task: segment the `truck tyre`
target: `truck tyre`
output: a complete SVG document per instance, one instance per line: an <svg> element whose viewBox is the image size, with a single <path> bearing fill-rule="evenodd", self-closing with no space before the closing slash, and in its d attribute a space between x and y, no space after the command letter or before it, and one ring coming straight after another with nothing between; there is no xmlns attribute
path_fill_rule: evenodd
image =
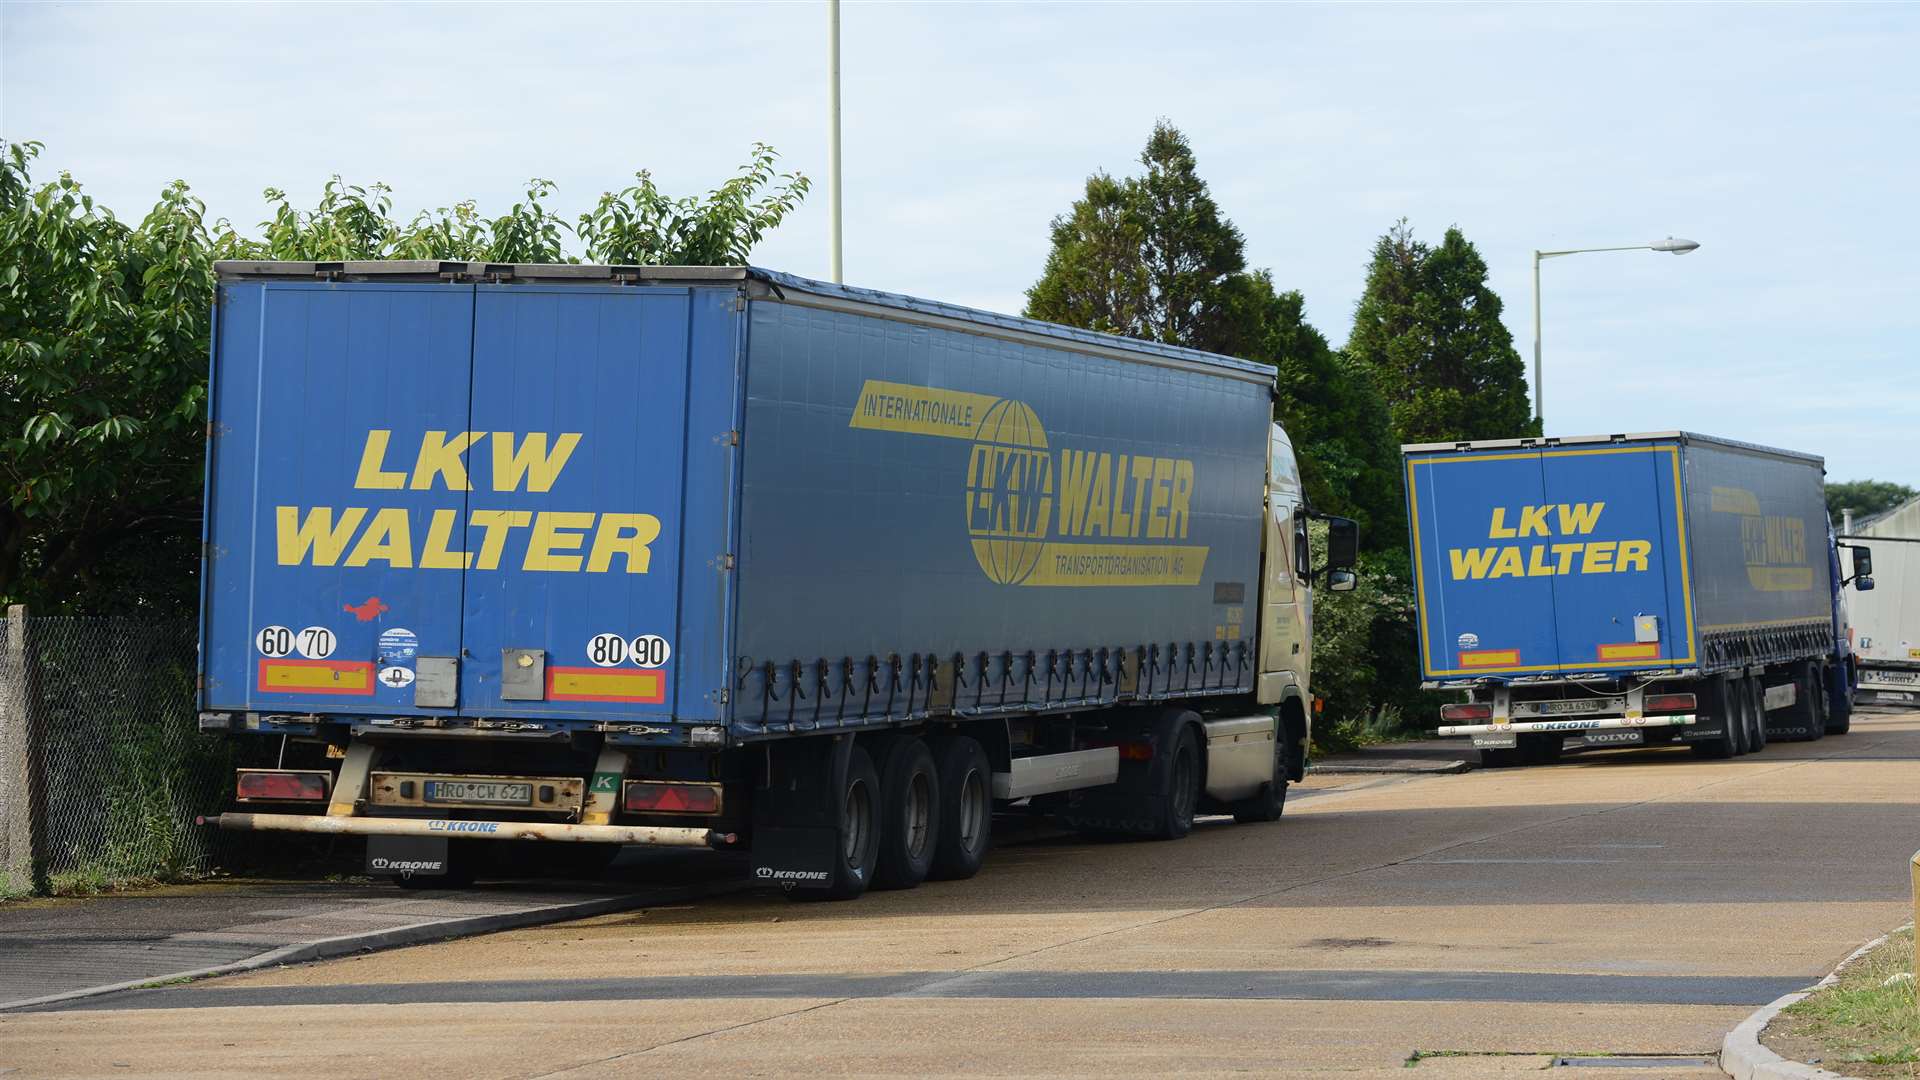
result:
<svg viewBox="0 0 1920 1080"><path fill-rule="evenodd" d="M837 802L839 851L832 863L828 887L824 889L797 888L786 893L790 899L798 901L855 899L863 894L872 882L880 849L880 778L866 749L857 745L852 748Z"/></svg>
<svg viewBox="0 0 1920 1080"><path fill-rule="evenodd" d="M1762 681L1758 679L1749 679L1736 685L1740 695L1742 724L1737 754L1745 755L1764 748L1766 741L1765 716L1762 695Z"/></svg>
<svg viewBox="0 0 1920 1080"><path fill-rule="evenodd" d="M1747 683L1747 703L1753 707L1753 749L1766 749L1766 678L1748 678Z"/></svg>
<svg viewBox="0 0 1920 1080"><path fill-rule="evenodd" d="M417 875L404 877L398 876L391 879L397 887L407 890L435 890L471 887L477 879L486 851L477 846L481 841L449 840L445 874L436 876Z"/></svg>
<svg viewBox="0 0 1920 1080"><path fill-rule="evenodd" d="M1191 829L1198 801L1202 768L1199 740L1195 732L1196 714L1186 711L1168 711L1155 726L1151 767L1149 826L1144 835L1157 841L1183 838Z"/></svg>
<svg viewBox="0 0 1920 1080"><path fill-rule="evenodd" d="M973 877L981 867L990 843L993 813L990 762L981 744L973 738L961 736L940 736L927 741L935 763L940 799L939 830L929 877L936 880L958 880Z"/></svg>
<svg viewBox="0 0 1920 1080"><path fill-rule="evenodd" d="M1722 677L1709 684L1707 698L1709 721L1720 733L1720 737L1690 744L1692 752L1697 756L1712 759L1727 759L1739 754L1743 741L1743 732L1748 723L1747 692L1744 681Z"/></svg>
<svg viewBox="0 0 1920 1080"><path fill-rule="evenodd" d="M872 886L879 889L905 889L917 886L928 877L939 838L941 799L934 759L925 742L915 736L902 736L891 739L880 752L878 766L880 778L879 821L879 853Z"/></svg>
<svg viewBox="0 0 1920 1080"><path fill-rule="evenodd" d="M1283 814L1288 784L1287 757L1283 733L1277 740L1272 779L1254 795L1236 802L1231 806L1235 821L1243 824L1279 821Z"/></svg>
<svg viewBox="0 0 1920 1080"><path fill-rule="evenodd" d="M1479 751L1480 767L1485 769L1506 768L1520 764L1519 749L1515 748L1484 748Z"/></svg>
<svg viewBox="0 0 1920 1080"><path fill-rule="evenodd" d="M1556 763L1562 759L1564 751L1565 736L1553 734L1538 734L1519 736L1517 751L1522 764L1531 765Z"/></svg>
<svg viewBox="0 0 1920 1080"><path fill-rule="evenodd" d="M1796 667L1797 711L1807 727L1806 741L1818 741L1826 735L1827 713L1825 706L1824 678L1820 665L1811 662Z"/></svg>
<svg viewBox="0 0 1920 1080"><path fill-rule="evenodd" d="M1826 690L1829 699L1826 732L1835 735L1846 734L1850 729L1852 705L1848 691L1848 668L1843 664L1831 666L1828 673Z"/></svg>

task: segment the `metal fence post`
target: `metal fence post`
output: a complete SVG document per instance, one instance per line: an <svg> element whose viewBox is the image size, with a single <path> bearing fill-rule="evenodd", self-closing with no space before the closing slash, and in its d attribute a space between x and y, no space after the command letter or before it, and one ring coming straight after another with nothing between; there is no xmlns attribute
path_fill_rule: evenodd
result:
<svg viewBox="0 0 1920 1080"><path fill-rule="evenodd" d="M7 610L4 659L0 659L0 671L6 675L0 682L0 803L4 808L4 839L0 839L0 871L9 890L43 894L50 891L46 845L44 748L39 728L41 715L36 698L37 682L30 643L27 610L24 605L10 605Z"/></svg>

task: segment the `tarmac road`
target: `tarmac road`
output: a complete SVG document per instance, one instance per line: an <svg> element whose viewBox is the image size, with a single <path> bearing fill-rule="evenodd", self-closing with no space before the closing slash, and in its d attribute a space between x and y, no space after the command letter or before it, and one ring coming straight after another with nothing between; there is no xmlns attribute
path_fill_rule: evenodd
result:
<svg viewBox="0 0 1920 1080"><path fill-rule="evenodd" d="M1207 822L1181 843L1096 843L1035 829L997 847L981 877L833 905L795 904L758 890L596 919L96 999L59 1011L0 1016L0 1071L8 1075L557 1076L922 1073L1025 1074L1505 1075L1584 1055L1656 1056L1639 1068L1560 1066L1552 1077L1718 1076L1706 1063L1726 1031L1765 1001L1815 980L1857 945L1908 918L1907 859L1920 843L1920 713L1868 713L1849 735L1721 762L1695 760L1683 750L1601 752L1550 767L1413 778L1350 776L1311 779L1276 826Z"/></svg>

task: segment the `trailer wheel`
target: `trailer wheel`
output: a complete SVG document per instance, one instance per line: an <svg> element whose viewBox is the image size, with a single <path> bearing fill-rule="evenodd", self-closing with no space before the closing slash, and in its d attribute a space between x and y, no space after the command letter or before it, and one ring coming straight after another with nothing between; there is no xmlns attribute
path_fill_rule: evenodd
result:
<svg viewBox="0 0 1920 1080"><path fill-rule="evenodd" d="M925 742L911 735L891 739L879 756L879 853L872 886L879 889L907 889L919 885L929 874L940 836L941 792L933 758Z"/></svg>
<svg viewBox="0 0 1920 1080"><path fill-rule="evenodd" d="M1690 744L1691 750L1696 756L1713 759L1731 758L1741 751L1744 731L1748 723L1747 690L1744 681L1721 677L1708 686L1707 702L1710 715L1714 717L1721 737Z"/></svg>
<svg viewBox="0 0 1920 1080"><path fill-rule="evenodd" d="M880 778L866 749L857 745L851 750L839 799L837 829L839 849L833 862L829 884L826 889L793 889L786 895L793 900L849 900L861 896L872 883L880 848Z"/></svg>
<svg viewBox="0 0 1920 1080"><path fill-rule="evenodd" d="M963 736L940 736L928 741L934 759L940 795L939 838L928 877L938 880L958 880L972 877L980 870L990 843L992 819L991 765L984 749L976 739Z"/></svg>
<svg viewBox="0 0 1920 1080"><path fill-rule="evenodd" d="M1200 749L1194 726L1198 715L1187 711L1170 711L1156 724L1149 799L1151 804L1146 837L1159 840L1180 839L1191 830L1197 806L1201 779Z"/></svg>

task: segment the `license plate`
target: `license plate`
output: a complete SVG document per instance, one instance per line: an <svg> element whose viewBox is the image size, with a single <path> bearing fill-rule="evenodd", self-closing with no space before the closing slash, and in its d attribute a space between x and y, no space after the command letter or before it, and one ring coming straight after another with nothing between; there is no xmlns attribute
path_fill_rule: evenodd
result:
<svg viewBox="0 0 1920 1080"><path fill-rule="evenodd" d="M476 803L506 805L529 805L532 800L532 784L525 783L440 780L424 783L424 801L431 803Z"/></svg>
<svg viewBox="0 0 1920 1080"><path fill-rule="evenodd" d="M1633 730L1600 730L1586 732L1582 737L1585 745L1592 746L1609 746L1642 745L1645 741L1644 732Z"/></svg>
<svg viewBox="0 0 1920 1080"><path fill-rule="evenodd" d="M1863 675L1863 681L1900 684L1907 684L1920 683L1920 672L1902 671L1875 671Z"/></svg>
<svg viewBox="0 0 1920 1080"><path fill-rule="evenodd" d="M1557 715L1572 714L1595 711L1595 707L1592 703L1581 701L1544 701L1535 703L1535 708L1538 713L1545 715Z"/></svg>

